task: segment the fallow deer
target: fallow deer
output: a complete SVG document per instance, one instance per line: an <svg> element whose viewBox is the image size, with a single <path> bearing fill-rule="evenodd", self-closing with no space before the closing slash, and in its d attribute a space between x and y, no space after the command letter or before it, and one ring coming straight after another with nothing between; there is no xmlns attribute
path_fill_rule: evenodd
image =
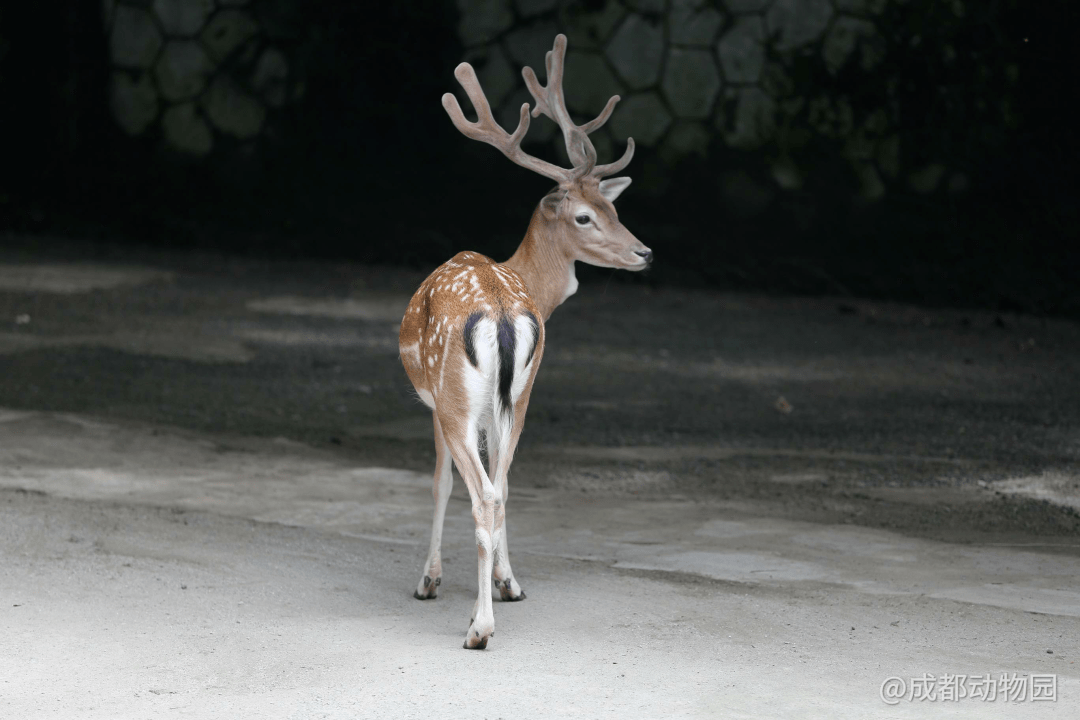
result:
<svg viewBox="0 0 1080 720"><path fill-rule="evenodd" d="M521 433L533 383L544 352L545 320L578 288L574 268L577 260L597 266L641 270L650 264L652 253L620 223L612 203L631 182L629 177L602 179L623 170L632 158L635 143L629 138L624 156L612 164L596 165L596 153L588 134L605 124L620 98L614 95L599 116L580 127L572 122L561 91L567 38L559 34L546 58L547 86L541 86L530 67L521 72L536 104L531 116L547 115L560 126L573 168L565 169L522 152L520 145L529 127L529 103L522 104L518 128L510 135L496 122L472 66L463 62L454 71L476 110L477 122L467 122L455 97L447 92L441 100L455 127L467 137L493 145L509 159L558 183L537 205L520 248L503 264L477 253L461 252L433 272L413 295L400 329L400 356L419 398L433 410L436 462L433 491L435 506L429 555L414 597L420 599L436 598L442 575L441 534L452 483L452 464L457 466L471 496L479 570L479 592L464 647L484 649L494 629L490 583L492 576L504 602L526 599L509 565L505 519L508 471ZM483 434L490 464L486 472L479 452Z"/></svg>

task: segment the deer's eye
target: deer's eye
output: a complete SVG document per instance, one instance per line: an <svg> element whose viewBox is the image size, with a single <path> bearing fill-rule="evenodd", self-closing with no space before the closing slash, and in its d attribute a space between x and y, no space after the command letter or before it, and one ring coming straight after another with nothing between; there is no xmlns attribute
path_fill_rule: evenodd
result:
<svg viewBox="0 0 1080 720"><path fill-rule="evenodd" d="M590 218L587 214L582 214L575 218L576 222L580 225L586 225L590 222Z"/></svg>

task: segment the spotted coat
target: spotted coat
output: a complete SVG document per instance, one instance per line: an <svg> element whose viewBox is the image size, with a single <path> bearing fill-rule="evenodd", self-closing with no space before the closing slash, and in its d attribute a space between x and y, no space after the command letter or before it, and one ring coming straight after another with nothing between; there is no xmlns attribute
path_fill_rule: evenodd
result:
<svg viewBox="0 0 1080 720"><path fill-rule="evenodd" d="M434 407L443 388L454 384L462 369L462 363L467 361L465 327L471 315L478 312L494 320L505 317L511 320L523 315L529 315L536 320L542 337L542 322L540 313L529 296L524 282L517 272L479 253L461 252L435 270L420 286L410 301L401 326L399 341L402 362L415 388L425 404Z"/></svg>

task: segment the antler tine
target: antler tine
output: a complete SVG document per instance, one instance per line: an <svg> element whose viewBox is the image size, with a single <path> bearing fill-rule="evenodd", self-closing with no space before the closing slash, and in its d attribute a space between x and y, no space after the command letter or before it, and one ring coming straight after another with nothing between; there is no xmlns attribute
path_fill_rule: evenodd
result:
<svg viewBox="0 0 1080 720"><path fill-rule="evenodd" d="M612 163L595 167L591 172L591 176L598 179L621 172L630 162L634 154L635 148L635 144L633 138L627 138L627 149L619 160Z"/></svg>
<svg viewBox="0 0 1080 720"><path fill-rule="evenodd" d="M594 167L597 159L597 155L594 147L585 134L576 128L574 132L575 139L579 141L584 159L582 163L574 167L572 178L574 180L589 175L594 171Z"/></svg>
<svg viewBox="0 0 1080 720"><path fill-rule="evenodd" d="M585 144L591 144L587 137L587 133L582 133L584 140L579 140L575 135L582 129L574 124L567 109L562 87L567 40L565 35L560 34L555 37L553 49L545 55L545 64L547 72L546 85L541 86L533 70L529 67L523 68L522 73L528 88L536 103L533 115L535 117L542 113L546 115L558 124L563 134L568 154L576 169L586 162L587 156L581 146Z"/></svg>
<svg viewBox="0 0 1080 720"><path fill-rule="evenodd" d="M532 116L546 115L557 123L563 132L568 154L575 167L575 176L580 177L589 174L595 177L602 177L597 171L604 169L603 174L611 174L620 170L628 164L633 153L632 141L627 155L615 163L595 168L595 152L588 134L602 127L610 117L616 104L621 100L619 95L612 96L597 117L581 126L574 125L566 106L562 85L565 67L566 37L561 34L556 37L553 50L546 53L545 62L547 73L547 85L542 87L531 68L527 67L522 71L526 84L535 101Z"/></svg>
<svg viewBox="0 0 1080 720"><path fill-rule="evenodd" d="M536 106L532 112L534 118L543 113L555 121L554 114L547 101L545 87L540 85L531 67L525 67L522 72L528 88L536 101ZM545 75L548 81L548 86L551 86L553 51L547 51L545 55ZM556 44L559 40L557 35Z"/></svg>
<svg viewBox="0 0 1080 720"><path fill-rule="evenodd" d="M532 117L539 117L542 113L555 121L555 115L548 105L547 98L546 88L540 85L539 81L531 67L526 66L521 71L527 87L535 102L535 106L532 112ZM551 50L546 55L547 76L550 80L551 74Z"/></svg>
<svg viewBox="0 0 1080 720"><path fill-rule="evenodd" d="M455 76L466 92L477 112L477 122L473 123L466 120L456 97L451 93L445 93L442 98L442 104L456 128L469 138L485 142L497 148L510 160L561 184L573 176L573 171L569 171L530 155L521 150L520 144L530 125L528 103L522 104L518 126L513 134L508 134L494 119L489 104L470 63L461 63L455 70Z"/></svg>
<svg viewBox="0 0 1080 720"><path fill-rule="evenodd" d="M614 95L609 100L602 112L593 120L584 125L580 126L582 131L587 134L591 133L604 125L611 115L615 106L622 98L618 95Z"/></svg>

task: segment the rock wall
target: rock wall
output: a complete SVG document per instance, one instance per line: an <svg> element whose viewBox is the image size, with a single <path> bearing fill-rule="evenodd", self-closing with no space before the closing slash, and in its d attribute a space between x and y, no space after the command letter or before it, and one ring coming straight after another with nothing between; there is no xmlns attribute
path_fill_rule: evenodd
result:
<svg viewBox="0 0 1080 720"><path fill-rule="evenodd" d="M574 114L584 119L617 92L625 99L596 141L603 160L613 159L627 135L639 141L633 196L620 210L662 255L651 280L677 276L727 287L831 292L1080 312L1077 244L1061 240L1077 223L1077 139L1067 109L1079 3L953 0L423 0L341 3L268 0L52 0L0 3L0 91L12 107L0 119L0 230L312 254L431 266L464 246L505 257L517 241L539 180L461 137L448 121L437 98L455 85L451 69L463 58L475 63L504 123L528 97L521 85L521 65L539 68L556 32L570 36L566 90ZM527 138L536 153L554 161L564 152L547 120L539 118Z"/></svg>
<svg viewBox="0 0 1080 720"><path fill-rule="evenodd" d="M1010 123L1008 94L1017 80L1017 67L976 53L958 58L961 39L974 23L965 0L638 0L456 0L461 14L457 32L504 124L513 126L519 105L530 98L521 86L520 69L524 64L542 68L542 57L557 31L569 36L565 88L569 109L582 116L597 114L613 93L624 98L608 125L593 136L602 159L613 154L612 146L631 136L670 166L689 156L707 157L722 148L766 154L775 187L796 190L804 183L806 161L799 151L822 140L846 159L859 196L869 200L880 199L891 185L922 193L968 187L963 167L949 167L950 158L927 156L923 150L906 147L902 125L913 127L923 119L912 116L930 93L945 91L940 82L955 83L956 67L974 62L969 93L991 90L983 99L971 98L973 120L998 130ZM941 76L926 78L930 86L913 89L910 61L915 53L923 65L939 67ZM557 154L565 154L549 120L531 132L526 143L554 142ZM942 102L957 103L957 97L942 97Z"/></svg>
<svg viewBox="0 0 1080 720"><path fill-rule="evenodd" d="M291 65L286 49L294 33L288 22L288 2L237 0L104 0L102 17L106 29L111 70L108 106L118 126L131 136L159 135L168 147L187 156L207 156L222 139L251 143L266 131L270 114L303 96L304 82Z"/></svg>
<svg viewBox="0 0 1080 720"><path fill-rule="evenodd" d="M601 158L612 157L629 136L664 165L673 166L690 157L707 158L724 149L757 153L766 159L774 189L801 189L815 152L843 156L858 198L878 200L891 188L922 193L964 190L970 185L962 159L948 156L946 140L911 132L930 93L941 93L940 104L962 107L984 134L1006 133L1011 122L1010 93L1019 76L1015 64L964 48L964 37L980 20L970 16L969 0L500 0L455 0L459 14L455 31L503 124L514 125L519 104L530 100L519 75L523 65L540 66L555 34L563 31L569 39L565 87L569 108L581 117L598 113L613 93L624 98L608 126L593 135ZM131 136L159 136L167 147L191 157L208 156L220 142L252 144L265 132L275 112L303 97L305 83L290 54L289 40L304 29L289 21L293 0L103 0L103 18L108 35L110 108L117 125ZM566 155L553 124L544 118L534 124L526 144L551 143L558 158ZM936 70L937 77L913 77L913 61ZM645 190L665 191L664 182L645 182Z"/></svg>

